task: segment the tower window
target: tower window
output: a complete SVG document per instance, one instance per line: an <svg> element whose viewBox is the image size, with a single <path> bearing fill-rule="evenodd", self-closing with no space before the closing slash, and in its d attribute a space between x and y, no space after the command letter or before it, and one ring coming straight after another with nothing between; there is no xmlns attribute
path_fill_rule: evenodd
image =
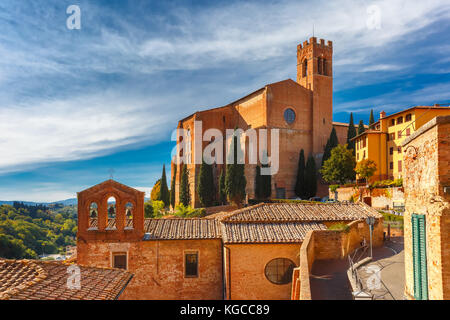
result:
<svg viewBox="0 0 450 320"><path fill-rule="evenodd" d="M284 117L285 121L289 124L292 124L295 120L296 116L294 110L290 108L289 108L284 111Z"/></svg>
<svg viewBox="0 0 450 320"><path fill-rule="evenodd" d="M323 70L322 65L322 58L319 57L318 60L318 73L321 74L322 74Z"/></svg>
<svg viewBox="0 0 450 320"><path fill-rule="evenodd" d="M327 60L325 59L323 59L323 73L321 74L326 75L328 74L327 69Z"/></svg>
<svg viewBox="0 0 450 320"><path fill-rule="evenodd" d="M306 77L307 75L307 59L305 58L303 62L303 77Z"/></svg>

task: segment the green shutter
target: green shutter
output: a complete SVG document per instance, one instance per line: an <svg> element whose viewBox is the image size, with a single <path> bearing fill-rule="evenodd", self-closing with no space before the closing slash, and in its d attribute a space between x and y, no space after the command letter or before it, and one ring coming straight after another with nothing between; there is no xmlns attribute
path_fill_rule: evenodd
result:
<svg viewBox="0 0 450 320"><path fill-rule="evenodd" d="M419 238L420 248L419 247L421 265L420 267L421 289L421 300L428 300L428 290L427 271L427 267L426 244L426 223L425 216L422 215L418 217Z"/></svg>
<svg viewBox="0 0 450 320"><path fill-rule="evenodd" d="M417 300L424 300L428 299L427 265L426 252L426 224L425 215L412 214L412 233L413 255L414 284L414 298Z"/></svg>

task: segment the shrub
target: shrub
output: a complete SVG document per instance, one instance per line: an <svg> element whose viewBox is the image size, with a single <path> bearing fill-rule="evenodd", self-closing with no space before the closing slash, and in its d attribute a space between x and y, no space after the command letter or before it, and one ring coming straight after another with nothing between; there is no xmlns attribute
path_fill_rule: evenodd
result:
<svg viewBox="0 0 450 320"><path fill-rule="evenodd" d="M196 217L200 218L206 216L206 210L203 208L196 209L192 208L189 206L185 206L182 204L180 204L176 206L174 214L175 216L185 218L192 218Z"/></svg>
<svg viewBox="0 0 450 320"><path fill-rule="evenodd" d="M331 230L339 231L347 233L348 231L349 233L350 228L347 224L340 222L341 223L336 223L330 226L328 229Z"/></svg>
<svg viewBox="0 0 450 320"><path fill-rule="evenodd" d="M337 190L340 186L341 185L336 184L338 185L330 185L329 187L331 192L336 192Z"/></svg>

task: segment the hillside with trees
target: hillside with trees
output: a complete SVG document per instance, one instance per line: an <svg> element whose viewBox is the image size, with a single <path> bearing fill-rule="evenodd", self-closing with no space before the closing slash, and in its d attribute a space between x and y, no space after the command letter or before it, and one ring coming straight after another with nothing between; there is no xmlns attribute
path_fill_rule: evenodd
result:
<svg viewBox="0 0 450 320"><path fill-rule="evenodd" d="M47 254L64 253L66 246L75 245L76 234L77 230L77 210L75 206L54 206L50 207L43 205L30 206L20 202L16 202L12 205L0 205L0 257L14 259L36 259L43 254Z"/></svg>

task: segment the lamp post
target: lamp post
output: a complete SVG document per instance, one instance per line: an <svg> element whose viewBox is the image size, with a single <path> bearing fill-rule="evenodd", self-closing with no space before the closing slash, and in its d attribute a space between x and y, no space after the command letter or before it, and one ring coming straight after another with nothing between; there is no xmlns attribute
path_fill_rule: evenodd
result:
<svg viewBox="0 0 450 320"><path fill-rule="evenodd" d="M372 241L373 226L375 223L375 218L371 216L371 217L366 218L366 222L369 226L370 230L370 254L371 258L373 258Z"/></svg>

